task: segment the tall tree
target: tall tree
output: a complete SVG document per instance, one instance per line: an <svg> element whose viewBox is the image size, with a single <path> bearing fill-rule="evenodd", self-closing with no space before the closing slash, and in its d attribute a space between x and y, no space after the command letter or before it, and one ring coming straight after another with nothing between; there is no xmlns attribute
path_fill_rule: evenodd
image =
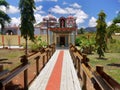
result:
<svg viewBox="0 0 120 90"><path fill-rule="evenodd" d="M1 34L3 34L3 30L5 25L5 22L9 22L8 23L10 22L10 18L4 11L0 9L0 18L1 30ZM0 0L0 6L6 6L4 7L9 8L9 4L4 0Z"/></svg>
<svg viewBox="0 0 120 90"><path fill-rule="evenodd" d="M106 43L106 26L107 26L105 21L106 15L102 10L98 15L97 26L96 27L97 29L96 36L95 40L96 39L97 52L99 56L100 59L103 55L104 57L104 52L107 46Z"/></svg>
<svg viewBox="0 0 120 90"><path fill-rule="evenodd" d="M19 7L21 15L21 23L20 28L21 32L21 36L23 36L26 42L26 48L25 53L27 56L27 42L28 36L30 40L34 41L34 27L35 19L34 14L35 4L34 0L20 0L19 5Z"/></svg>

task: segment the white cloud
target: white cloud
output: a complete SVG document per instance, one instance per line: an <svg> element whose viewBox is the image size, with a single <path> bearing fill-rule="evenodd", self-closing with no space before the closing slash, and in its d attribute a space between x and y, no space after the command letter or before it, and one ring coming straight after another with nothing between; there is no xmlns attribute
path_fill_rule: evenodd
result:
<svg viewBox="0 0 120 90"><path fill-rule="evenodd" d="M36 7L36 10L40 10L44 7L40 5L41 6Z"/></svg>
<svg viewBox="0 0 120 90"><path fill-rule="evenodd" d="M74 8L81 8L81 6L79 4L75 3L74 3L69 6L72 6Z"/></svg>
<svg viewBox="0 0 120 90"><path fill-rule="evenodd" d="M13 17L12 16L11 21L9 25L14 26L16 25L17 27L19 25L21 21L20 20L20 16L19 18ZM35 14L34 17L35 15L36 23L38 23L42 21L44 16L42 16L39 14Z"/></svg>
<svg viewBox="0 0 120 90"><path fill-rule="evenodd" d="M35 0L35 2L42 2L44 0Z"/></svg>
<svg viewBox="0 0 120 90"><path fill-rule="evenodd" d="M19 18L13 17L11 19L10 25L12 26L16 25L17 27L20 23L20 16Z"/></svg>
<svg viewBox="0 0 120 90"><path fill-rule="evenodd" d="M10 5L8 10L7 8L7 13L10 14L14 14L19 12L19 11L18 7L16 7L11 5Z"/></svg>
<svg viewBox="0 0 120 90"><path fill-rule="evenodd" d="M4 11L5 13L6 11L6 10L5 6L0 6L0 10Z"/></svg>
<svg viewBox="0 0 120 90"><path fill-rule="evenodd" d="M107 22L107 26L110 26L112 23L112 21L108 21L110 22Z"/></svg>
<svg viewBox="0 0 120 90"><path fill-rule="evenodd" d="M91 17L89 21L89 24L87 24L91 27L95 27L97 25L96 21L97 19L93 17Z"/></svg>
<svg viewBox="0 0 120 90"><path fill-rule="evenodd" d="M46 12L42 11L43 6L39 5L41 6L36 7L35 11L34 9L35 13L42 13L42 14Z"/></svg>
<svg viewBox="0 0 120 90"><path fill-rule="evenodd" d="M61 8L61 7L57 5L55 6L54 7L50 9L50 11L55 13L58 14L70 14L74 15L75 18L76 16L76 20L77 24L83 23L86 18L87 20L88 16L84 11L79 8L70 8L72 7Z"/></svg>
<svg viewBox="0 0 120 90"><path fill-rule="evenodd" d="M35 14L34 17L35 15L36 23L38 23L42 21L44 16L42 16L39 14Z"/></svg>
<svg viewBox="0 0 120 90"><path fill-rule="evenodd" d="M64 1L63 4L64 5L68 4L68 3Z"/></svg>
<svg viewBox="0 0 120 90"><path fill-rule="evenodd" d="M48 1L57 2L59 0L35 0L35 2L37 2Z"/></svg>
<svg viewBox="0 0 120 90"><path fill-rule="evenodd" d="M50 9L50 11L58 14L67 14L67 13L64 9L57 5L55 6L54 7Z"/></svg>
<svg viewBox="0 0 120 90"><path fill-rule="evenodd" d="M12 26L16 25L17 27L19 25L21 21L20 20L20 16L19 18L13 17L11 19L10 25ZM35 15L36 23L38 23L42 21L44 16L42 16L39 14L35 14L34 17Z"/></svg>
<svg viewBox="0 0 120 90"><path fill-rule="evenodd" d="M46 0L49 1L57 2L59 0Z"/></svg>
<svg viewBox="0 0 120 90"><path fill-rule="evenodd" d="M83 11L79 9L74 16L77 18L76 21L77 24L83 23L85 20L86 19L88 18L88 15Z"/></svg>
<svg viewBox="0 0 120 90"><path fill-rule="evenodd" d="M42 11L43 6L39 5L41 6L36 7L35 12L35 13L39 13L42 14L46 12Z"/></svg>

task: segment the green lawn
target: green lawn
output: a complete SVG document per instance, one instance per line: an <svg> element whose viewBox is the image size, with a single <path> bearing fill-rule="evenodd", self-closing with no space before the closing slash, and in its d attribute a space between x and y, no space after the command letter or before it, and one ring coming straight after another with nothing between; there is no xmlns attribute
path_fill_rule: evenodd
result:
<svg viewBox="0 0 120 90"><path fill-rule="evenodd" d="M3 64L4 65L4 69L12 70L14 68L20 64L20 60L19 57L23 55L24 55L24 51L22 50L13 50L3 49L5 50L1 49L0 52L0 64Z"/></svg>
<svg viewBox="0 0 120 90"><path fill-rule="evenodd" d="M104 58L106 59L98 59L98 55L95 53L92 55L88 55L88 58L90 58L89 64L93 67L95 68L95 66L100 65L104 66L104 71L118 82L120 83L120 53L105 53L105 57Z"/></svg>

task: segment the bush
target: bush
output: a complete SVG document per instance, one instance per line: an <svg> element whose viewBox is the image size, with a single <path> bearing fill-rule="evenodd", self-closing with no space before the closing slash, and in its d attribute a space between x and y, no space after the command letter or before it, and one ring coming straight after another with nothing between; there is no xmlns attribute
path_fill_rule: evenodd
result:
<svg viewBox="0 0 120 90"><path fill-rule="evenodd" d="M108 48L110 52L115 53L120 53L120 41L115 39L111 40L110 41L108 44Z"/></svg>
<svg viewBox="0 0 120 90"><path fill-rule="evenodd" d="M89 38L91 37L87 38L86 36L80 36L80 37L76 39L77 43L80 47L82 52L87 54L91 54L95 47L95 41L94 37Z"/></svg>
<svg viewBox="0 0 120 90"><path fill-rule="evenodd" d="M30 50L33 51L38 51L42 48L47 46L47 43L44 41L42 41L41 36L38 36L35 40L35 42L30 45Z"/></svg>

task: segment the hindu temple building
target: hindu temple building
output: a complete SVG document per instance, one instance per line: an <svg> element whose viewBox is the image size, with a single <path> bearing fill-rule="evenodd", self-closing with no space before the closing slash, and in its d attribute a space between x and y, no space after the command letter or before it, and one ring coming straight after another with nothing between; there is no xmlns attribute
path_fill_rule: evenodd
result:
<svg viewBox="0 0 120 90"><path fill-rule="evenodd" d="M41 37L44 37L44 41L46 41L49 45L53 43L57 44L55 45L59 47L63 46L68 47L68 46L70 43L75 44L75 41L77 29L76 18L71 15L70 15L67 17L63 17L63 16L59 18L57 18L54 16L50 14L49 14L43 18L42 22L39 23L34 26L35 29L34 34L37 35L41 35ZM9 26L5 27L3 31L3 34L6 35L19 35L21 34L18 26L15 25L11 27Z"/></svg>
<svg viewBox="0 0 120 90"><path fill-rule="evenodd" d="M37 25L38 27L39 25L41 32L43 32L47 34L47 40L48 44L50 44L54 43L58 46L63 46L68 47L68 46L70 43L75 44L76 32L77 29L76 18L71 15L70 15L67 17L63 17L63 16L57 19L56 17L50 14L48 15L42 19L44 20Z"/></svg>

